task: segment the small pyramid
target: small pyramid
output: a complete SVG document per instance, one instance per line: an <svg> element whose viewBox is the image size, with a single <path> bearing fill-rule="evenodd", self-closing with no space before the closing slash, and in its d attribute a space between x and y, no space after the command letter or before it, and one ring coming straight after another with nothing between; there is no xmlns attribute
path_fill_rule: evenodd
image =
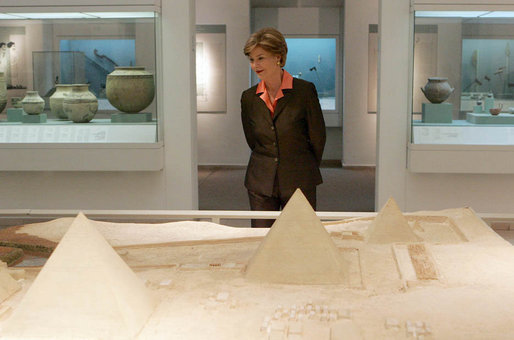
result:
<svg viewBox="0 0 514 340"><path fill-rule="evenodd" d="M423 240L415 234L410 227L407 221L396 202L393 198L389 198L385 205L382 207L368 231L368 243L385 244L399 242L418 242Z"/></svg>
<svg viewBox="0 0 514 340"><path fill-rule="evenodd" d="M6 263L0 261L0 303L16 292L21 288L20 284L14 279L11 276L8 271Z"/></svg>
<svg viewBox="0 0 514 340"><path fill-rule="evenodd" d="M76 218L11 316L2 327L0 338L15 339L81 339L85 338L106 339L120 339L135 338L155 308L155 302L144 284L118 255L88 219L81 212Z"/></svg>
<svg viewBox="0 0 514 340"><path fill-rule="evenodd" d="M346 282L347 265L331 238L300 189L297 189L284 208L278 219L277 219L249 262L246 271L246 277L250 280L265 282L293 284L337 284Z"/></svg>

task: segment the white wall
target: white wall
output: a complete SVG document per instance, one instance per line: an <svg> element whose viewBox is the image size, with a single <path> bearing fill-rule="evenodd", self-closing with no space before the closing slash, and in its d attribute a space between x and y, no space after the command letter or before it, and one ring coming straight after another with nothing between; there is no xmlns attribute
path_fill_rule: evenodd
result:
<svg viewBox="0 0 514 340"><path fill-rule="evenodd" d="M346 0L345 4L344 35L344 97L343 120L343 164L348 166L375 165L376 157L376 114L368 114L367 103L368 83L368 40L369 24L378 24L378 0Z"/></svg>
<svg viewBox="0 0 514 340"><path fill-rule="evenodd" d="M455 207L471 206L476 212L508 213L513 211L512 194L514 187L514 175L472 174L447 174L413 173L407 169L408 117L410 113L409 102L410 71L409 60L412 50L409 34L411 23L408 0L398 1L382 0L380 4L380 30L381 45L379 59L379 100L377 130L378 145L377 156L377 172L376 209L382 207L390 196L394 197L404 211L433 210Z"/></svg>
<svg viewBox="0 0 514 340"><path fill-rule="evenodd" d="M198 114L198 158L199 164L208 165L246 165L248 161L250 152L243 134L240 115L240 97L242 92L249 87L249 65L246 57L243 53L243 47L250 33L250 13L249 0L196 0L196 24L221 24L226 25L227 109L227 113L204 113Z"/></svg>

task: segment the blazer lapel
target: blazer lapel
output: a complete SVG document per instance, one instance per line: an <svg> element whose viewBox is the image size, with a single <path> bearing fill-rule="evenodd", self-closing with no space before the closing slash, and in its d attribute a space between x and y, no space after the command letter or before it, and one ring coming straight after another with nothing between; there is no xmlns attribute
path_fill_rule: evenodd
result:
<svg viewBox="0 0 514 340"><path fill-rule="evenodd" d="M273 123L273 121L271 117L271 114L268 108L265 103L260 97L258 94L256 94L255 99L257 101L258 113L260 115L264 115L265 118L268 122Z"/></svg>
<svg viewBox="0 0 514 340"><path fill-rule="evenodd" d="M283 110L286 107L287 103L293 95L292 91L294 90L292 89L282 89L284 96L278 100L275 110L273 118L273 120L276 120Z"/></svg>

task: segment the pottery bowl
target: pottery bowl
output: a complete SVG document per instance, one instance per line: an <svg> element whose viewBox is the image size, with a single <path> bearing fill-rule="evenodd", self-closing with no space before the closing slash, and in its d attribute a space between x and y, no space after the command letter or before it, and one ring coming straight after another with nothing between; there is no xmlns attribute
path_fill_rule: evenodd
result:
<svg viewBox="0 0 514 340"><path fill-rule="evenodd" d="M489 110L490 114L493 115L497 115L501 112L501 108L492 108L490 109Z"/></svg>

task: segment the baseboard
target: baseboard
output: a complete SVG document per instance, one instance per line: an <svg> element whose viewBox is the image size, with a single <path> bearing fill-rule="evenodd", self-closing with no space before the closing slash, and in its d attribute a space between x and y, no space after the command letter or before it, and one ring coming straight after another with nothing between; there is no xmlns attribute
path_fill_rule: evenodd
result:
<svg viewBox="0 0 514 340"><path fill-rule="evenodd" d="M342 164L341 160L333 159L325 159L327 160L322 160L321 163L320 167L323 168L342 168Z"/></svg>
<svg viewBox="0 0 514 340"><path fill-rule="evenodd" d="M234 170L241 169L246 169L247 165L231 165L211 164L201 164L203 165L198 165L198 169L203 170L210 170L229 169L236 169Z"/></svg>
<svg viewBox="0 0 514 340"><path fill-rule="evenodd" d="M349 169L356 168L354 169L363 168L376 168L376 164L351 164L343 163L343 168Z"/></svg>

